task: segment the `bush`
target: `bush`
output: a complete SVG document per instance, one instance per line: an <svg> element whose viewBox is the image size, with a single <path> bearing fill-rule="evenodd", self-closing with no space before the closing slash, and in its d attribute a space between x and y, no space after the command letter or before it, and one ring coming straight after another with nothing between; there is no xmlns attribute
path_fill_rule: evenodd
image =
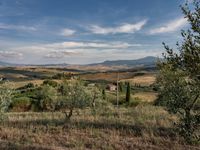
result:
<svg viewBox="0 0 200 150"><path fill-rule="evenodd" d="M53 87L49 85L43 85L45 86L41 86L38 90L38 92L36 96L37 102L37 103L34 104L37 105L40 110L45 111L54 111L57 103L57 90Z"/></svg>
<svg viewBox="0 0 200 150"><path fill-rule="evenodd" d="M14 98L14 99L11 105L12 111L29 111L31 108L31 99L28 97L20 97L18 98Z"/></svg>
<svg viewBox="0 0 200 150"><path fill-rule="evenodd" d="M137 106L141 103L141 99L137 97L132 99L131 100L128 104L128 106L132 107L136 107Z"/></svg>
<svg viewBox="0 0 200 150"><path fill-rule="evenodd" d="M43 85L48 85L53 87L57 87L58 85L59 84L55 81L51 80L44 80L43 83Z"/></svg>

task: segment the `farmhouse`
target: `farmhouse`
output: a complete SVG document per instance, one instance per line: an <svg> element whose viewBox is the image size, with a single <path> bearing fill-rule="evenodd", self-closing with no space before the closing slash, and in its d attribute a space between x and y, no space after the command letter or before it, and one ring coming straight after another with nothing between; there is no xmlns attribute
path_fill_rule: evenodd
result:
<svg viewBox="0 0 200 150"><path fill-rule="evenodd" d="M107 90L112 91L116 91L117 90L117 86L113 84L108 84L106 88Z"/></svg>

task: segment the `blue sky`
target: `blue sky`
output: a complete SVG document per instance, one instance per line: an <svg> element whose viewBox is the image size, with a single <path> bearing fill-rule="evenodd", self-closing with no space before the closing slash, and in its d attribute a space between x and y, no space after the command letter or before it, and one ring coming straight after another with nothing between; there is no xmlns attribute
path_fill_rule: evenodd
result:
<svg viewBox="0 0 200 150"><path fill-rule="evenodd" d="M163 41L173 47L180 38L180 30L188 27L188 25L181 12L179 5L184 3L184 0L0 0L0 60L3 61L15 63L37 64L58 63L83 64L99 62L106 60L129 59L135 59L147 56L160 56L164 50L162 44Z"/></svg>

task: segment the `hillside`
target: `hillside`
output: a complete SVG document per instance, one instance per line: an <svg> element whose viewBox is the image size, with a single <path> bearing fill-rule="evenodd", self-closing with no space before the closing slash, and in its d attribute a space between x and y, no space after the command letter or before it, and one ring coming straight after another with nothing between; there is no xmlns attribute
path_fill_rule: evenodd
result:
<svg viewBox="0 0 200 150"><path fill-rule="evenodd" d="M141 66L139 65L148 66L154 66L157 59L158 58L151 56L147 56L149 57L146 57L134 60L120 60L108 61L104 61L103 63L93 64L90 65L97 65L112 66Z"/></svg>

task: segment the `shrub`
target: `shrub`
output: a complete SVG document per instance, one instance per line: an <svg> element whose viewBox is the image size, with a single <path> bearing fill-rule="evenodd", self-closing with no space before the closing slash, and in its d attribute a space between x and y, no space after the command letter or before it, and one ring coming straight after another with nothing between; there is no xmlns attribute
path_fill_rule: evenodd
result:
<svg viewBox="0 0 200 150"><path fill-rule="evenodd" d="M137 97L132 99L131 100L128 105L128 106L132 107L136 107L137 106L141 103L141 99Z"/></svg>
<svg viewBox="0 0 200 150"><path fill-rule="evenodd" d="M48 85L53 87L57 87L58 85L59 84L55 81L51 80L44 80L43 83L43 85Z"/></svg>
<svg viewBox="0 0 200 150"><path fill-rule="evenodd" d="M40 109L40 110L45 111L54 111L56 107L57 101L57 91L54 87L47 85L43 85L45 86L41 86L38 90L38 92L36 98L38 101L38 103L37 104Z"/></svg>
<svg viewBox="0 0 200 150"><path fill-rule="evenodd" d="M29 111L31 108L31 99L28 97L17 97L19 98L14 98L12 104L11 105L12 111Z"/></svg>

